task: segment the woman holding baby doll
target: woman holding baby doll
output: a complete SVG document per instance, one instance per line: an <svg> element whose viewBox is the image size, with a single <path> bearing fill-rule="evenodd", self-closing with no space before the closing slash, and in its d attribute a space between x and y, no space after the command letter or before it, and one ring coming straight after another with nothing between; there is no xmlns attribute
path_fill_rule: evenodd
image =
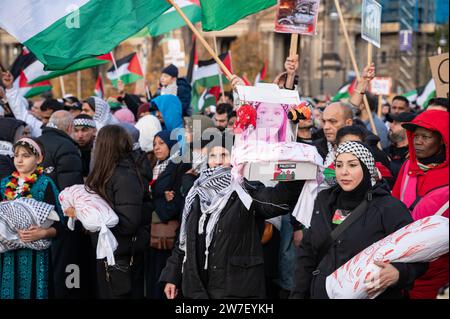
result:
<svg viewBox="0 0 450 319"><path fill-rule="evenodd" d="M300 247L295 274L295 287L291 297L302 299L328 299L326 288L326 278L352 258L371 245L413 222L410 212L403 203L391 196L389 188L384 182L376 183L375 179L377 175L373 155L366 146L358 142L348 141L340 145L337 150L335 162L337 185L329 189L320 192L316 200L310 227L306 231ZM366 291L369 297L373 297L382 292L378 298L398 299L404 297L404 291L411 287L415 280L427 270L427 263L386 263L374 262L380 269L379 277L370 276L366 280Z"/></svg>
<svg viewBox="0 0 450 319"><path fill-rule="evenodd" d="M140 174L132 155L133 145L130 136L124 128L116 125L109 125L104 127L99 131L96 141L94 167L86 182L86 188L97 194L106 201L118 216L119 222L111 231L118 242L118 246L114 253L116 266L109 266L105 260L97 260L96 270L97 274L97 297L101 299L143 298L144 284L142 279L142 266L145 247L149 239L149 235L145 224L144 193L146 189L145 180ZM91 233L94 252L98 243L98 233Z"/></svg>
<svg viewBox="0 0 450 319"><path fill-rule="evenodd" d="M42 173L44 169L40 166L44 159L44 147L37 139L29 138L23 138L14 143L14 163L16 171L10 176L3 179L0 185L0 200L5 201L10 201L20 198L32 198L38 201L53 205L60 218L60 222L54 222L50 228L41 228L34 225L27 230L18 230L21 241L25 243L45 239L54 239L62 230L63 217L58 200L58 191L53 181ZM52 277L51 249L41 250L19 249L0 253L0 299L47 299L53 296L52 286L54 281Z"/></svg>

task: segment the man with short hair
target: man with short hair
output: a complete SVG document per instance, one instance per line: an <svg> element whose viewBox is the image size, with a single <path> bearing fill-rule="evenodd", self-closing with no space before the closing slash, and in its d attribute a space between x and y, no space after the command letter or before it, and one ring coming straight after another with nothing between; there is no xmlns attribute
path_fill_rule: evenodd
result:
<svg viewBox="0 0 450 319"><path fill-rule="evenodd" d="M58 100L54 99L46 99L41 106L40 111L40 118L43 124L47 125L52 114L58 111L64 110L64 106Z"/></svg>
<svg viewBox="0 0 450 319"><path fill-rule="evenodd" d="M341 128L345 126L349 126L353 125L353 112L351 107L340 102L335 102L328 105L323 113L322 118L322 126L325 137L314 142L314 143L317 148L320 155L324 158L326 167L330 165L334 162L335 157L336 143L336 139L337 131Z"/></svg>
<svg viewBox="0 0 450 319"><path fill-rule="evenodd" d="M81 154L83 169L83 177L87 177L89 175L91 163L91 154L93 150L94 141L97 133L95 121L89 115L81 114L74 118L74 134L73 134L75 142L77 143L80 150Z"/></svg>
<svg viewBox="0 0 450 319"><path fill-rule="evenodd" d="M396 179L404 162L408 159L409 149L408 145L409 145L407 136L406 129L402 127L402 124L407 123L413 121L417 114L410 112L404 112L397 115L391 114L387 119L390 123L389 134L389 138L391 142L391 146L383 150L389 157L391 161L390 164L390 169L395 179Z"/></svg>
<svg viewBox="0 0 450 319"><path fill-rule="evenodd" d="M448 111L449 107L449 99L447 98L434 98L430 100L428 106L427 111L436 110Z"/></svg>
<svg viewBox="0 0 450 319"><path fill-rule="evenodd" d="M392 101L391 110L390 114L394 115L398 115L401 113L407 112L411 112L410 103L408 99L406 97L402 96L395 96Z"/></svg>
<svg viewBox="0 0 450 319"><path fill-rule="evenodd" d="M64 107L71 113L74 118L80 114L82 110L82 105L78 98L70 94L66 94L63 99L64 103Z"/></svg>
<svg viewBox="0 0 450 319"><path fill-rule="evenodd" d="M224 131L228 126L228 122L229 118L228 117L229 105L227 104L219 104L216 109L216 112L214 116L214 121L215 127L221 131Z"/></svg>

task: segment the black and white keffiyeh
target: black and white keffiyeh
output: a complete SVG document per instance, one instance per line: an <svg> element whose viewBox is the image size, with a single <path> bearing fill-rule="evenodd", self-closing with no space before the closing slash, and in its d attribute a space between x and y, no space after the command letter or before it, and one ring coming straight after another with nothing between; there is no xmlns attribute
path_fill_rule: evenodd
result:
<svg viewBox="0 0 450 319"><path fill-rule="evenodd" d="M91 119L81 118L77 118L73 120L75 121L73 122L75 127L81 127L96 128L96 126L95 121Z"/></svg>
<svg viewBox="0 0 450 319"><path fill-rule="evenodd" d="M13 201L8 201L0 203L0 253L12 250L27 248L35 250L44 250L50 247L51 241L46 239L44 239L28 243L22 243L18 234L18 230L27 230L32 226L37 226L47 228L50 226L49 219L57 220L54 211L55 207L46 203L37 201L30 198L20 198Z"/></svg>
<svg viewBox="0 0 450 319"><path fill-rule="evenodd" d="M94 101L95 105L95 113L93 118L95 122L97 130L99 130L103 127L107 125L112 125L119 124L119 122L113 115L110 110L110 108L107 102L100 98L96 97L90 97L95 100Z"/></svg>
<svg viewBox="0 0 450 319"><path fill-rule="evenodd" d="M208 269L208 258L210 245L213 239L214 229L220 217L222 211L226 205L233 191L231 168L220 167L218 168L211 168L202 172L200 176L196 181L187 196L183 213L180 234L180 242L179 246L181 250L185 252L185 261L186 259L186 223L197 195L200 201L201 215L198 228L199 234L203 234L206 220L210 215L206 228L206 249L205 253L206 257L204 268Z"/></svg>
<svg viewBox="0 0 450 319"><path fill-rule="evenodd" d="M371 152L367 147L360 143L352 141L348 141L340 145L339 146L336 152L336 159L340 154L347 153L351 153L361 161L368 169L371 176L372 185L376 184L376 178L378 177L378 173L375 165L375 161L373 156Z"/></svg>

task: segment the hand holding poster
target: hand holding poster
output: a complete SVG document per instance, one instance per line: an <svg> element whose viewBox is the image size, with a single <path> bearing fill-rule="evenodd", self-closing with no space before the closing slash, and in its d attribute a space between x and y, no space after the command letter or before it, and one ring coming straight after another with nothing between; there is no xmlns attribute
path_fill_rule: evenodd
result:
<svg viewBox="0 0 450 319"><path fill-rule="evenodd" d="M315 35L320 4L320 0L279 0L279 4L275 29L276 32L285 33L293 33L307 35Z"/></svg>

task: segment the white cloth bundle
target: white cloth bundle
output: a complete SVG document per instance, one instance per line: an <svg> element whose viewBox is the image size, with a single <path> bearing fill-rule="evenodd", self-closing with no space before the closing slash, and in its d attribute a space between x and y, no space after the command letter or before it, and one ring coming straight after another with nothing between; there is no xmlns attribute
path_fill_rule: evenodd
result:
<svg viewBox="0 0 450 319"><path fill-rule="evenodd" d="M80 221L86 230L93 232L99 232L96 254L98 259L107 258L108 265L115 265L114 251L117 249L118 244L116 239L109 229L115 227L119 221L118 217L105 200L95 193L91 193L86 190L84 185L75 185L65 189L60 193L59 198L63 211L71 207L75 209L76 214L76 218L69 218L68 226L70 230L74 230L76 220Z"/></svg>
<svg viewBox="0 0 450 319"><path fill-rule="evenodd" d="M368 299L369 297L366 292L365 279L373 276L377 277L381 269L373 263L374 261L383 262L407 263L424 262L429 262L449 252L449 222L448 218L437 216L432 216L417 221L399 230L365 249L342 266L326 279L326 287L327 293L330 299ZM383 292L380 292L371 298L375 298Z"/></svg>
<svg viewBox="0 0 450 319"><path fill-rule="evenodd" d="M35 250L44 250L49 248L51 244L51 240L43 239L27 243L22 242L18 233L18 230L27 230L32 226L37 226L41 228L48 228L56 221L60 220L58 215L54 210L54 206L43 202L40 202L30 198L20 198L13 201L0 202L0 253L3 253L7 251L27 248Z"/></svg>

